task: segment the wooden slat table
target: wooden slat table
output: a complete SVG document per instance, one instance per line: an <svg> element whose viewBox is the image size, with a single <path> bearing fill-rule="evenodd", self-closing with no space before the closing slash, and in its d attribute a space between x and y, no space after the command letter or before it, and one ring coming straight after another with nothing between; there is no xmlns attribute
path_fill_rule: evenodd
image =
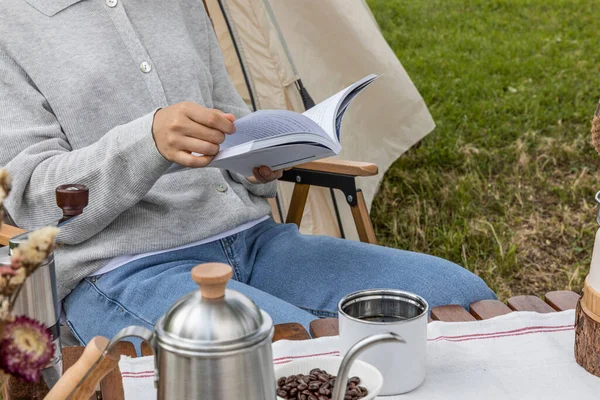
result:
<svg viewBox="0 0 600 400"><path fill-rule="evenodd" d="M535 296L519 296L509 299L506 304L499 301L485 300L471 304L469 312L458 306L452 305L436 307L431 310L431 320L437 321L456 322L482 320L516 311L531 311L544 313L569 310L575 308L580 296L574 292L564 291L547 293L543 301ZM102 381L96 399L111 400L123 400L124 396L120 371L117 368ZM13 387L15 382L11 380L11 384L3 393L5 400L43 399L45 392L40 384L26 387L21 386ZM303 340L310 339L310 335L300 324L281 324L275 327L274 341L283 340ZM334 336L338 334L338 319L330 318L317 320L311 323L310 329L313 337ZM63 348L64 366L66 371L80 356L83 351L83 347L76 346ZM120 342L120 354L132 357L136 356L135 350L132 344L128 342ZM142 355L152 355L151 347L142 344Z"/></svg>
<svg viewBox="0 0 600 400"><path fill-rule="evenodd" d="M519 296L508 299L507 304L494 300L485 300L474 303L470 305L470 312L468 312L460 306L452 305L442 306L436 307L431 310L431 319L434 320L449 322L463 322L487 319L509 313L513 311L530 311L544 313L569 310L575 308L580 296L574 292L566 291L558 291L546 294L544 300L534 296ZM337 319L332 318L313 321L310 327L313 337L334 336L338 335L338 328Z"/></svg>

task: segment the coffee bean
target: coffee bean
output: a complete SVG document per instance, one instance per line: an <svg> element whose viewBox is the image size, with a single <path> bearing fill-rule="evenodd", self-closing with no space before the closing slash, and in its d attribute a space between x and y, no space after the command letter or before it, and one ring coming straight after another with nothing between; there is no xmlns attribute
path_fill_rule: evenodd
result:
<svg viewBox="0 0 600 400"><path fill-rule="evenodd" d="M336 382L336 377L319 368L315 368L310 371L309 375L298 374L278 379L277 384L277 395L285 399L308 400L330 400L332 397L332 392ZM346 389L344 395L344 400L358 400L363 398L368 395L368 390L359 385L361 381L359 377L352 377L346 382Z"/></svg>

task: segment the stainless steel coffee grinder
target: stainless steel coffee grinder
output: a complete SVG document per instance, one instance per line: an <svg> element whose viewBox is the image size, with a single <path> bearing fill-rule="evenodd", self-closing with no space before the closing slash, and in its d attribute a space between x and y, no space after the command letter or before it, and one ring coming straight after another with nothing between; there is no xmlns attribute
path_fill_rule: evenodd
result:
<svg viewBox="0 0 600 400"><path fill-rule="evenodd" d="M50 329L55 346L55 355L48 365L42 372L42 376L49 389L60 379L63 369L60 333L60 320L61 308L58 300L54 256L52 252L43 263L26 281L16 299L13 311L14 315L25 315L46 325ZM81 185L65 185L57 187L56 192L57 205L63 210L63 217L56 223L59 227L68 222L72 218L80 214L88 203L88 189ZM9 253L0 258L0 264L9 264L12 253L20 244L27 240L29 232L13 237L9 242Z"/></svg>

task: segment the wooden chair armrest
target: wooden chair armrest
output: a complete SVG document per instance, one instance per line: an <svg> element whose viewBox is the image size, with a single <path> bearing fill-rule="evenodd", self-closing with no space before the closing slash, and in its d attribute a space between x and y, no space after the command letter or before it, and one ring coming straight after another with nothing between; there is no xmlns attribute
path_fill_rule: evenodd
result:
<svg viewBox="0 0 600 400"><path fill-rule="evenodd" d="M26 232L25 230L10 225L4 224L0 227L0 246L6 246L8 245L11 238Z"/></svg>
<svg viewBox="0 0 600 400"><path fill-rule="evenodd" d="M342 160L330 158L314 161L296 166L295 169L300 169L346 175L366 177L367 176L373 176L378 174L378 166L372 163Z"/></svg>

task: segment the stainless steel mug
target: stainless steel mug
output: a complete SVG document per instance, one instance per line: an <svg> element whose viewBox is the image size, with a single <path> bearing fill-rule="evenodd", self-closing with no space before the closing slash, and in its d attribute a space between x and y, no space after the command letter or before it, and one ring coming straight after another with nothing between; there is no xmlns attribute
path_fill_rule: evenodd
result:
<svg viewBox="0 0 600 400"><path fill-rule="evenodd" d="M359 358L379 369L383 376L384 382L380 395L384 396L401 394L413 390L423 383L426 373L427 316L429 307L426 301L418 295L398 290L376 289L378 290L366 290L350 294L341 300L338 305L340 343L342 356L358 341L375 334L393 333L403 338L406 343L401 345L395 343L382 345L364 352Z"/></svg>

